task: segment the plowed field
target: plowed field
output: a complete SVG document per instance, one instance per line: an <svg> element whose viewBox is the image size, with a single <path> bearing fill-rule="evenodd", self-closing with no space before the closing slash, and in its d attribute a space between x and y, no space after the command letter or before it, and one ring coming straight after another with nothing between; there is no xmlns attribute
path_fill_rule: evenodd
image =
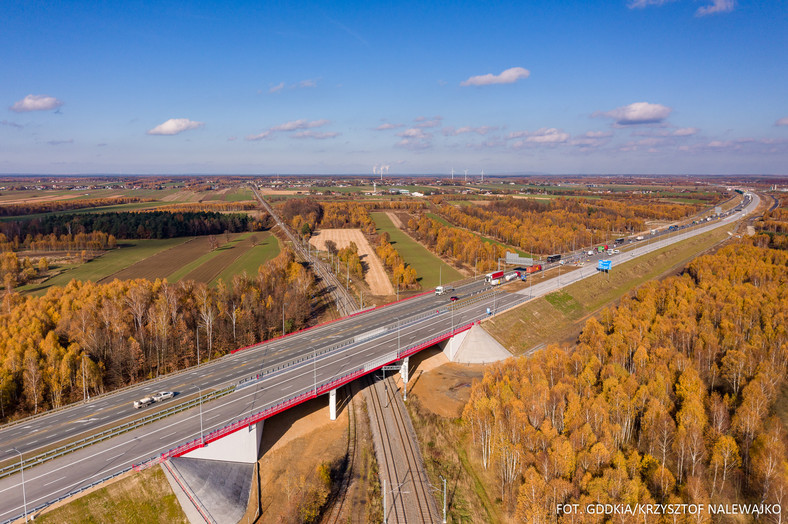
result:
<svg viewBox="0 0 788 524"><path fill-rule="evenodd" d="M310 239L310 243L321 250L326 250L325 242L331 240L335 242L338 249L349 246L352 241L357 245L360 258L368 267L365 279L373 295L388 295L393 294L394 290L382 263L363 234L359 229L321 229Z"/></svg>

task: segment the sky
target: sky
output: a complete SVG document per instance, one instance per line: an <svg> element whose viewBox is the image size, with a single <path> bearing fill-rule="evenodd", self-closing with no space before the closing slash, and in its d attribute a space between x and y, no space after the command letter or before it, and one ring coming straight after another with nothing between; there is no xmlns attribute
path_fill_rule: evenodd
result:
<svg viewBox="0 0 788 524"><path fill-rule="evenodd" d="M531 174L788 174L788 2L780 0L655 0L431 2L198 1L186 3L159 1L47 2L8 0L0 8L0 174L450 174Z"/></svg>

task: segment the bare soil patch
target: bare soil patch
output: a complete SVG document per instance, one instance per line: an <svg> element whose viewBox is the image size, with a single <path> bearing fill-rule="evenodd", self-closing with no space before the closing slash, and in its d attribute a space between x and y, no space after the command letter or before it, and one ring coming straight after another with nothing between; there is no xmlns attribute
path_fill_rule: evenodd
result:
<svg viewBox="0 0 788 524"><path fill-rule="evenodd" d="M134 264L112 275L105 277L97 282L102 283L108 282L115 279L124 280L143 278L153 281L157 278L163 278L171 274L179 268L207 253L210 248L207 236L200 236L174 247L158 253Z"/></svg>
<svg viewBox="0 0 788 524"><path fill-rule="evenodd" d="M260 449L261 455L258 466L259 499L254 490L247 513L241 521L246 522L254 516L259 501L262 513L257 522L298 522L299 506L313 494L319 464L337 462L345 455L347 445L348 414L346 408L339 412L336 422L329 419L328 396L324 395L266 420Z"/></svg>
<svg viewBox="0 0 788 524"><path fill-rule="evenodd" d="M385 212L395 226L404 231L406 228L408 218L407 214L399 213L391 211Z"/></svg>
<svg viewBox="0 0 788 524"><path fill-rule="evenodd" d="M359 255L362 261L366 263L368 268L365 279L373 295L390 295L395 292L382 263L363 234L360 229L321 229L310 239L310 243L321 250L326 250L325 243L329 240L334 241L339 249L349 246L354 241L358 248Z"/></svg>
<svg viewBox="0 0 788 524"><path fill-rule="evenodd" d="M474 379L482 379L486 365L480 364L462 364L450 362L442 352L437 347L420 352L415 356L416 360L411 363L411 381L408 386L409 392L418 397L425 408L435 414L447 418L455 418L460 417L470 395L470 387Z"/></svg>

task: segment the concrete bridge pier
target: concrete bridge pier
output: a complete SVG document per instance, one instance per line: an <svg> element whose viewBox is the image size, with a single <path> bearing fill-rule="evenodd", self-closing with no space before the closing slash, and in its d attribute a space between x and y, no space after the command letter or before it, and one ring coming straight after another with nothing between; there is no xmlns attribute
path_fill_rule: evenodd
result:
<svg viewBox="0 0 788 524"><path fill-rule="evenodd" d="M330 420L334 421L337 417L336 393L336 389L332 389L329 394L329 400Z"/></svg>
<svg viewBox="0 0 788 524"><path fill-rule="evenodd" d="M264 420L245 428L241 429L222 438L195 449L183 455L184 457L252 464L257 463L260 444L263 432Z"/></svg>

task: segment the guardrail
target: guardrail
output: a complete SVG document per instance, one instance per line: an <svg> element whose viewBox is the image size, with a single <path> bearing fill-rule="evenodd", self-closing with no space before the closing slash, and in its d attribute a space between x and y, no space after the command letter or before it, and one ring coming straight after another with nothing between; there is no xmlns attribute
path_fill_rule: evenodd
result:
<svg viewBox="0 0 788 524"><path fill-rule="evenodd" d="M38 505L28 510L26 514L32 521L35 513L51 505L59 502L75 495L81 492L101 484L116 477L126 473L133 469L129 467L84 486L73 490L55 499ZM0 524L9 524L25 517L25 513L21 513L4 521Z"/></svg>
<svg viewBox="0 0 788 524"><path fill-rule="evenodd" d="M133 466L134 471L140 471L173 457L178 457L208 444L246 427L250 426L279 413L291 407L304 402L347 383L364 374L364 370L361 368L289 399L278 403L250 416L218 429L202 437L190 441L139 464Z"/></svg>
<svg viewBox="0 0 788 524"><path fill-rule="evenodd" d="M40 454L25 460L25 469L29 468L46 462L130 431L194 407L200 403L216 399L231 393L236 389L232 386L219 389L182 403L171 406L165 409L108 429L100 433L94 434ZM0 479L13 475L21 470L21 464L14 463L0 469Z"/></svg>

